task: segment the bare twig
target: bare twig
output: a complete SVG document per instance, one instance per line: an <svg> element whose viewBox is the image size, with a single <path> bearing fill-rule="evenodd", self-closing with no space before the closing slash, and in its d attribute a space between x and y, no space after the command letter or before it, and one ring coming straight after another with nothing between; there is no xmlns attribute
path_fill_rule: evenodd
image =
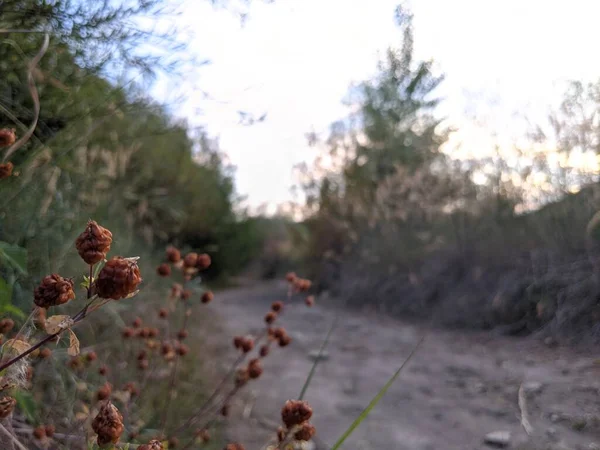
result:
<svg viewBox="0 0 600 450"><path fill-rule="evenodd" d="M27 448L22 445L19 440L8 431L4 425L0 424L0 430L3 434L11 439L13 443L14 444L21 450L27 450Z"/></svg>

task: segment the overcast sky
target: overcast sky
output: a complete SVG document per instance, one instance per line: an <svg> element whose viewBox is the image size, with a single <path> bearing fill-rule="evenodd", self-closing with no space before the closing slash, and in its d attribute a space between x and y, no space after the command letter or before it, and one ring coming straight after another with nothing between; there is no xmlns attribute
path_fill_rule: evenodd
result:
<svg viewBox="0 0 600 450"><path fill-rule="evenodd" d="M398 0L277 0L272 5L253 0L245 25L230 11L215 9L206 1L185 0L184 13L177 21L177 26L189 28L192 32L189 42L191 53L211 60L211 64L189 74L185 83L160 82L154 93L165 100L185 91L186 101L173 111L194 125L204 125L211 135L219 137L221 146L237 169L236 182L239 193L248 196L248 203L254 207L264 203L275 205L292 199L288 188L294 183L292 168L295 163L312 160L315 151L308 148L304 134L312 130L326 134L329 124L347 113L342 101L350 85L374 75L379 55L388 47L400 44L400 34L394 22L394 10ZM593 0L413 0L416 58L435 59L437 70L446 74L446 80L438 93L445 99L439 112L461 130L452 138L453 145L461 144L461 150L483 155L496 140L507 143L523 132L523 118L542 121L550 105L557 103L568 79L593 80L600 78L600 61L595 52L600 36L600 2ZM268 116L263 123L247 127L238 123L238 109Z"/></svg>

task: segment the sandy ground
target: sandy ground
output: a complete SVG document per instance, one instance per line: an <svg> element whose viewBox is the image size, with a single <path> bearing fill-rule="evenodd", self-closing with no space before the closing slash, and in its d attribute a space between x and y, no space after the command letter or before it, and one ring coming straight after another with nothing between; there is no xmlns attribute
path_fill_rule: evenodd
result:
<svg viewBox="0 0 600 450"><path fill-rule="evenodd" d="M319 302L314 308L307 308L300 297L287 306L279 324L285 326L293 338L292 344L284 349L276 348L265 361L265 372L261 378L249 384L236 405L227 433L230 440L239 440L250 450L257 450L272 436L279 419L279 411L285 400L297 397L312 364L311 353L317 351L336 315L340 315L338 324L327 349L328 358L321 362L305 398L314 408L313 423L318 429L317 449L327 449L331 446L394 372L425 334L425 341L386 396L344 445L343 449L470 450L492 448L483 441L487 433L498 431L511 432L508 447L526 450L551 449L600 449L600 366L593 356L577 354L567 348L551 348L533 339L499 337L488 333L428 330L422 326L354 311L340 311ZM286 298L286 286L282 283L267 283L220 292L213 305L224 322L227 335L258 332L263 329L262 318L273 300ZM522 428L518 392L523 383L528 414L533 431L529 437ZM222 357L224 366L236 355L227 351Z"/></svg>

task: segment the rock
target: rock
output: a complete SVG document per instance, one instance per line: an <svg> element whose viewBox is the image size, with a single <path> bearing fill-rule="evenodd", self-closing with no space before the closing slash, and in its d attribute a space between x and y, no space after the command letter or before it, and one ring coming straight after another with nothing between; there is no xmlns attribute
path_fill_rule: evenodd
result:
<svg viewBox="0 0 600 450"><path fill-rule="evenodd" d="M539 382L531 381L523 384L523 388L525 392L526 393L531 395L540 394L543 389L543 384Z"/></svg>
<svg viewBox="0 0 600 450"><path fill-rule="evenodd" d="M490 446L501 448L505 448L509 446L511 438L511 433L507 431L496 431L487 434L484 438L484 443Z"/></svg>
<svg viewBox="0 0 600 450"><path fill-rule="evenodd" d="M322 361L328 360L329 358L329 353L324 350L319 356L319 349L317 349L309 352L308 357L312 360L314 361L318 359Z"/></svg>

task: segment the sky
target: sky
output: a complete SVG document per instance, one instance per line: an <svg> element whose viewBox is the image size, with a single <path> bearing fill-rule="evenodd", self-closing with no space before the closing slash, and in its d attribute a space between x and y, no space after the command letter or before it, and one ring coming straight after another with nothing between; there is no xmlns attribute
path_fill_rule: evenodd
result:
<svg viewBox="0 0 600 450"><path fill-rule="evenodd" d="M233 0L228 9L216 8L206 1L183 0L182 15L171 24L187 31L186 38L191 54L212 63L193 70L182 80L160 79L153 94L164 101L184 97L173 112L193 126L200 126L219 139L221 148L236 167L236 187L252 208L267 204L272 212L277 205L294 199L289 189L295 182L293 171L294 164L313 161L316 150L307 146L306 133L314 131L325 137L330 124L349 113L343 102L350 86L374 76L379 58L387 47L401 45L401 35L394 21L394 10L399 0L275 0L274 4L255 0L246 8L247 18L243 23L235 12L238 5ZM525 133L527 123L543 123L550 108L558 103L568 80L600 80L600 60L594 51L600 35L597 19L600 15L600 2L588 0L413 0L409 4L414 15L415 58L434 59L435 69L447 77L437 93L443 98L438 114L458 130L451 138L450 151L457 155L485 155L495 144L510 145ZM266 116L263 122L250 126L239 123L238 110Z"/></svg>

